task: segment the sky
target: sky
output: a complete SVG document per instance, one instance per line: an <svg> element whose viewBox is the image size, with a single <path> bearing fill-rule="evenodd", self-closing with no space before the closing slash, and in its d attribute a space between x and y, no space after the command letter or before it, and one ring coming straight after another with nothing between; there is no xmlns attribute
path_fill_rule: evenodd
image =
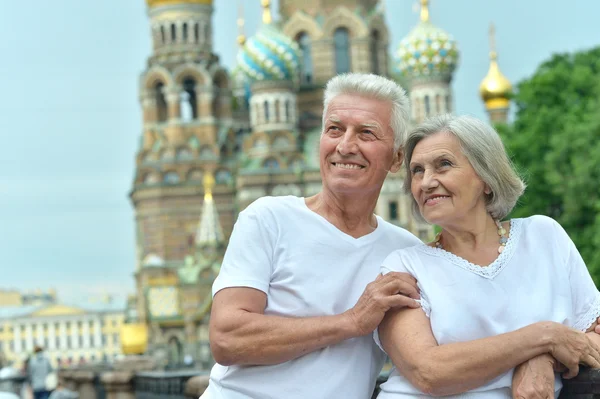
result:
<svg viewBox="0 0 600 399"><path fill-rule="evenodd" d="M134 172L134 159L141 133L141 112L138 97L138 80L151 50L148 18L144 0L33 0L25 2L0 0L0 165L0 289L30 290L56 288L61 301L74 303L90 296L109 294L120 296L135 292L133 275L135 262L134 212L128 197ZM458 43L461 59L453 81L457 114L466 113L485 118L483 106L478 96L478 87L488 68L488 30L490 22L495 23L500 69L514 83L531 76L539 64L556 52L570 52L600 45L597 17L600 13L600 2L596 0L430 0L431 21L453 35ZM255 0L214 0L214 50L228 69L235 66L237 5L243 1L246 15L246 34L253 35L260 23L260 0ZM391 50L395 50L399 42L418 21L417 0L385 0L386 18L391 34Z"/></svg>

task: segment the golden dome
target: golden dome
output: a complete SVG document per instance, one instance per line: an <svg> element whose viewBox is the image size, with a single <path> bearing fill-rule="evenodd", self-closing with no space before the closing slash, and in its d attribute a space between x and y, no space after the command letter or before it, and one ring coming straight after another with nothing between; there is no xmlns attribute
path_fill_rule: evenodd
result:
<svg viewBox="0 0 600 399"><path fill-rule="evenodd" d="M480 94L487 108L501 108L508 107L509 97L512 87L510 82L500 71L494 53L490 63L490 67L486 76L480 84Z"/></svg>
<svg viewBox="0 0 600 399"><path fill-rule="evenodd" d="M199 4L212 5L213 1L214 0L146 0L147 4L150 8L159 6L177 4Z"/></svg>
<svg viewBox="0 0 600 399"><path fill-rule="evenodd" d="M126 355L141 354L146 352L148 341L148 330L146 325L142 323L133 323L129 324L122 324L120 332L120 337L122 353Z"/></svg>
<svg viewBox="0 0 600 399"><path fill-rule="evenodd" d="M486 76L480 84L480 95L485 104L487 109L508 108L509 106L509 97L512 90L512 86L510 82L501 72L498 66L497 59L497 54L495 50L494 26L490 25L490 45L491 49L490 56L490 66Z"/></svg>

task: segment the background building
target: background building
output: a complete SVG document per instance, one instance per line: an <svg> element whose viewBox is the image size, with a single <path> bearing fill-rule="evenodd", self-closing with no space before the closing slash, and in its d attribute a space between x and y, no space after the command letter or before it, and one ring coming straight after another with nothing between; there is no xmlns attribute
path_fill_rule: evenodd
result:
<svg viewBox="0 0 600 399"><path fill-rule="evenodd" d="M143 112L143 131L136 159L135 176L130 196L136 215L137 264L135 270L137 295L131 306L130 325L145 326L148 332L148 345L137 342L133 327L124 339L132 345L125 351L136 352L142 349L167 358L171 365L181 364L186 357L207 366L212 362L208 346L208 320L211 302L211 284L218 272L224 251L238 213L259 197L285 195L310 196L320 191L318 145L321 129L323 85L333 76L347 72L375 73L397 79L408 89L412 105L412 123L420 123L425 117L453 111L452 77L459 61L458 45L451 36L431 23L428 0L421 0L420 21L398 45L396 54L389 54L389 34L384 18L384 10L378 0L279 0L280 21L272 21L270 0L262 0L263 25L254 36L245 38L242 12L239 19L238 64L230 73L219 62L219 56L213 52L212 0L147 0L153 51L140 78L140 99ZM410 214L410 199L402 193L402 176L398 174L386 180L375 211L385 219L411 231L423 240L432 239L432 228L415 220ZM486 100L507 94L487 89L481 92ZM489 87L498 74L487 78Z"/></svg>
<svg viewBox="0 0 600 399"><path fill-rule="evenodd" d="M55 303L43 305L26 305L0 308L0 350L6 359L19 365L32 354L35 346L43 347L47 356L55 366L61 365L106 361L111 361L121 354L120 333L124 317L124 305L112 302L111 298L103 298L83 305L72 306Z"/></svg>

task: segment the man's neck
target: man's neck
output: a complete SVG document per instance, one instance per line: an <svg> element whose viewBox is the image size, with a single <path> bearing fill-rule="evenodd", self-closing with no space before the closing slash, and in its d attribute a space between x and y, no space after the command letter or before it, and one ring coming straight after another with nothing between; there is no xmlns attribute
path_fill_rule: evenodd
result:
<svg viewBox="0 0 600 399"><path fill-rule="evenodd" d="M307 207L327 220L337 228L343 232L355 238L359 238L372 232L377 228L377 220L374 215L374 211L379 193L367 193L359 198L355 195L350 196L344 195L336 195L326 190L324 190L314 196L306 199L306 203Z"/></svg>

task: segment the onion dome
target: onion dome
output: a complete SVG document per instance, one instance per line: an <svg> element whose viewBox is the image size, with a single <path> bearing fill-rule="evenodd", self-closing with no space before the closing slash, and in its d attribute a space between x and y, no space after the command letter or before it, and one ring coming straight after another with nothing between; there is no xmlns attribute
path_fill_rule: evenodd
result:
<svg viewBox="0 0 600 399"><path fill-rule="evenodd" d="M146 0L147 5L151 8L161 6L179 4L195 4L212 5L214 0Z"/></svg>
<svg viewBox="0 0 600 399"><path fill-rule="evenodd" d="M420 22L400 43L397 53L397 67L403 77L410 79L418 79L443 78L449 81L458 63L459 53L456 41L446 32L432 24L429 20L428 0L421 0L421 13Z"/></svg>
<svg viewBox="0 0 600 399"><path fill-rule="evenodd" d="M262 0L263 12L263 25L259 30L256 35L246 40L244 46L238 55L238 65L252 81L296 80L299 70L300 60L299 47L295 42L281 32L271 20L270 7L270 0Z"/></svg>
<svg viewBox="0 0 600 399"><path fill-rule="evenodd" d="M512 88L510 81L501 73L497 61L497 54L495 48L495 40L494 36L495 32L493 24L490 27L490 45L491 49L490 54L490 66L487 74L480 85L480 93L481 97L484 102L487 109L508 108L509 106L509 99Z"/></svg>

